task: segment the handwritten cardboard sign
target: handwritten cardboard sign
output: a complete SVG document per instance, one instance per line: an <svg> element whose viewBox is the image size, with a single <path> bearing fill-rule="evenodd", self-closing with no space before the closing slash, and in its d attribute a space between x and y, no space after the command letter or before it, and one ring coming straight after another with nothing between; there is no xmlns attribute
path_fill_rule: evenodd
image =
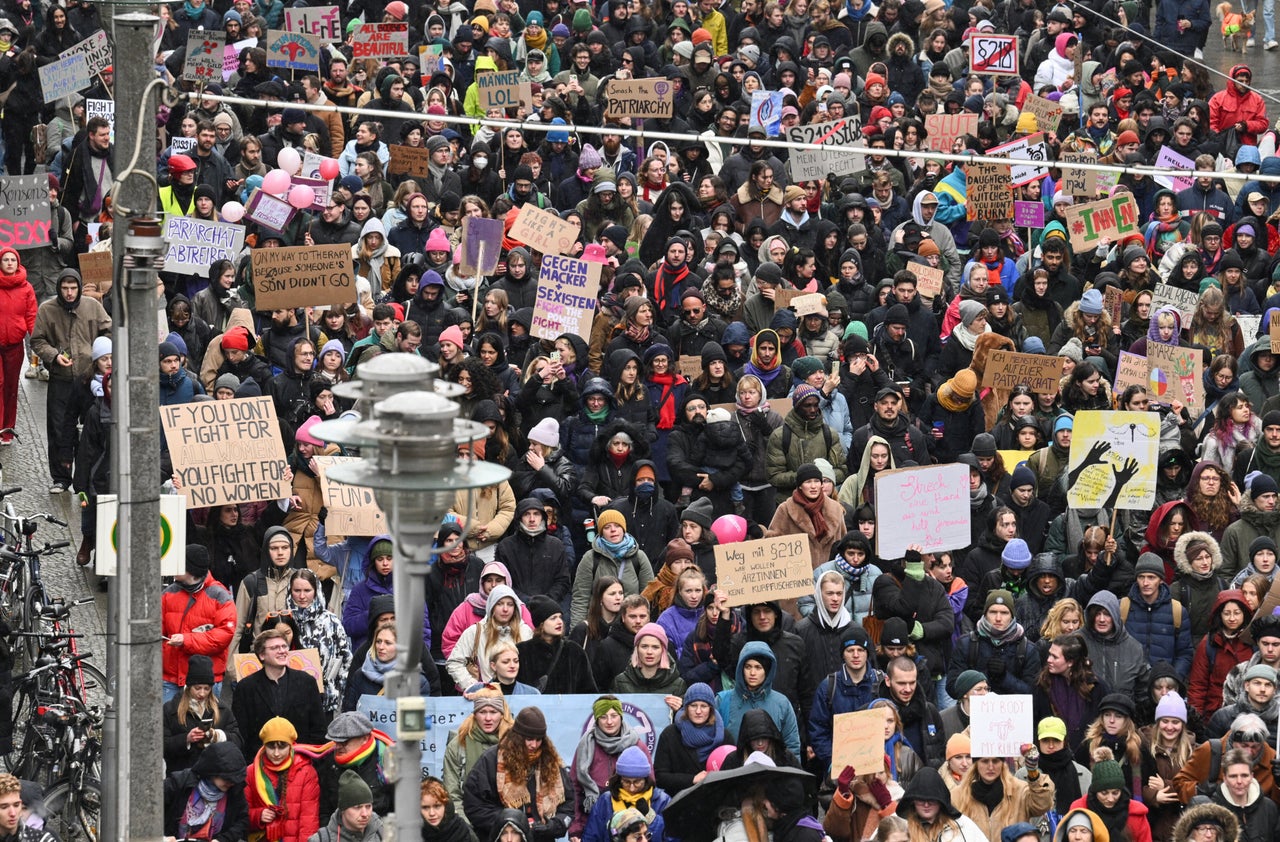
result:
<svg viewBox="0 0 1280 842"><path fill-rule="evenodd" d="M527 245L544 254L565 254L571 249L578 236L578 229L555 214L538 208L531 201L523 206L509 232L510 238Z"/></svg>
<svg viewBox="0 0 1280 842"><path fill-rule="evenodd" d="M1017 187L1043 178L1049 174L1050 153L1043 133L1035 133L1009 142L991 149L987 154L996 157L1006 157L1023 163L1014 164L1009 170L1009 181L1012 187Z"/></svg>
<svg viewBox="0 0 1280 842"><path fill-rule="evenodd" d="M813 593L813 566L811 562L808 537L804 535L782 535L774 537L715 546L714 551L718 580L717 587L728 593L728 605L732 607L764 601L798 597Z"/></svg>
<svg viewBox="0 0 1280 842"><path fill-rule="evenodd" d="M1167 403L1176 398L1186 404L1193 417L1204 410L1205 400L1202 376L1203 372L1203 353L1198 349L1177 347L1155 342L1147 342L1147 357L1150 368L1148 390L1158 402Z"/></svg>
<svg viewBox="0 0 1280 842"><path fill-rule="evenodd" d="M412 147L396 144L388 144L390 158L387 168L388 175L403 175L415 178L424 178L429 176L430 151L423 147Z"/></svg>
<svg viewBox="0 0 1280 842"><path fill-rule="evenodd" d="M183 80L208 83L220 81L225 47L225 33L211 32L193 29L188 31L183 76Z"/></svg>
<svg viewBox="0 0 1280 842"><path fill-rule="evenodd" d="M290 650L287 667L307 673L315 679L322 695L324 691L323 674L318 651L313 648ZM262 669L261 661L252 653L233 653L232 670L237 681L241 681Z"/></svg>
<svg viewBox="0 0 1280 842"><path fill-rule="evenodd" d="M367 58L390 58L408 56L408 22L392 22L390 23L366 23L359 26L354 35L352 43L352 54L354 59Z"/></svg>
<svg viewBox="0 0 1280 842"><path fill-rule="evenodd" d="M334 466L356 461L357 457L325 456L316 455L315 459L322 497L329 513L325 522L328 544L339 543L345 536L373 536L389 532L385 516L377 503L372 489L342 484L329 479L328 470Z"/></svg>
<svg viewBox="0 0 1280 842"><path fill-rule="evenodd" d="M1061 105L1036 94L1028 94L1023 105L1024 110L1036 116L1038 130L1053 134L1057 133L1064 109Z"/></svg>
<svg viewBox="0 0 1280 842"><path fill-rule="evenodd" d="M1008 75L1019 75L1018 37L1014 35L1000 35L992 33L974 34L970 38L969 70L973 74Z"/></svg>
<svg viewBox="0 0 1280 842"><path fill-rule="evenodd" d="M469 216L463 218L461 243L462 249L461 267L464 275L488 275L495 272L500 254L503 235L503 225L501 220Z"/></svg>
<svg viewBox="0 0 1280 842"><path fill-rule="evenodd" d="M831 774L833 779L838 778L844 767L851 766L859 775L883 772L885 756L884 731L886 711L881 708L837 714L833 717L833 728Z"/></svg>
<svg viewBox="0 0 1280 842"><path fill-rule="evenodd" d="M518 70L510 71L486 71L477 73L475 79L480 105L483 110L512 108L521 105L521 96L519 74Z"/></svg>
<svg viewBox="0 0 1280 842"><path fill-rule="evenodd" d="M1188 325L1199 302L1199 297L1197 293L1164 283L1157 283L1152 292L1152 298L1150 311L1153 316L1159 308L1169 306L1178 310L1183 325Z"/></svg>
<svg viewBox="0 0 1280 842"><path fill-rule="evenodd" d="M22 250L48 246L50 242L51 215L48 180L44 173L0 178L0 246Z"/></svg>
<svg viewBox="0 0 1280 842"><path fill-rule="evenodd" d="M966 172L967 189L966 202L967 216L969 220L980 220L991 221L1003 219L1011 219L1013 214L1013 198L1007 168L996 164L973 163L968 166Z"/></svg>
<svg viewBox="0 0 1280 842"><path fill-rule="evenodd" d="M1115 381L1113 385L1113 392L1118 395L1122 394L1129 386L1140 386L1145 390L1148 386L1150 371L1148 362L1146 357L1124 351L1120 351L1118 360Z"/></svg>
<svg viewBox="0 0 1280 842"><path fill-rule="evenodd" d="M165 259L165 271L179 274L206 277L213 262L224 259L234 261L244 246L245 231L242 225L203 220L182 216L166 216L163 237L170 246Z"/></svg>
<svg viewBox="0 0 1280 842"><path fill-rule="evenodd" d="M318 72L320 51L325 48L322 40L318 37L298 32L289 32L271 29L268 33L265 45L268 67L276 67L297 70Z"/></svg>
<svg viewBox="0 0 1280 842"><path fill-rule="evenodd" d="M585 338L589 336L597 305L602 264L548 253L543 258L539 272L535 303L530 332L535 337L552 340L565 333L575 334Z"/></svg>
<svg viewBox="0 0 1280 842"><path fill-rule="evenodd" d="M1119 325L1122 320L1122 314L1124 299L1124 294L1122 290L1117 287L1109 284L1104 291L1104 311L1108 313L1111 319L1113 325Z"/></svg>
<svg viewBox="0 0 1280 842"><path fill-rule="evenodd" d="M674 85L665 78L623 80L614 78L608 81L605 93L605 113L609 119L669 119L674 111Z"/></svg>
<svg viewBox="0 0 1280 842"><path fill-rule="evenodd" d="M160 408L162 428L189 508L199 508L222 504L233 504L280 499L291 495L291 486L285 478L288 468L273 401L269 396L166 405Z"/></svg>
<svg viewBox="0 0 1280 842"><path fill-rule="evenodd" d="M875 496L878 512L878 524L876 532L877 556L883 559L902 559L909 544L921 544L924 552L935 552L966 547L973 541L970 533L969 470L963 463L899 469L879 472L875 478Z"/></svg>
<svg viewBox="0 0 1280 842"><path fill-rule="evenodd" d="M1060 389L1060 381L1063 371L1063 361L1061 357L1005 351L992 351L988 357L981 385L985 388L1010 389L1020 384L1026 385L1036 394L1057 394Z"/></svg>
<svg viewBox="0 0 1280 842"><path fill-rule="evenodd" d="M105 31L99 30L92 35L76 44L60 54L60 58L64 58L70 55L79 54L84 56L91 76L101 73L108 67L113 64L112 49Z"/></svg>
<svg viewBox="0 0 1280 842"><path fill-rule="evenodd" d="M251 258L257 309L264 310L324 305L344 305L356 300L350 247L344 244L318 245L253 250Z"/></svg>
<svg viewBox="0 0 1280 842"><path fill-rule="evenodd" d="M955 114L930 114L925 117L925 128L927 133L926 148L931 151L950 153L956 138L976 134L980 115L974 113L963 112Z"/></svg>
<svg viewBox="0 0 1280 842"><path fill-rule="evenodd" d="M1275 319L1269 325L1269 337L1271 352L1274 354L1280 353L1280 319Z"/></svg>
<svg viewBox="0 0 1280 842"><path fill-rule="evenodd" d="M795 297L791 302L791 307L799 318L815 314L826 315L826 297L819 293L811 293Z"/></svg>
<svg viewBox="0 0 1280 842"><path fill-rule="evenodd" d="M1097 164L1097 154L1091 150L1062 151L1058 162L1061 172L1060 188L1068 195L1085 199L1093 199L1096 195L1088 177L1089 171L1077 168L1074 164Z"/></svg>
<svg viewBox="0 0 1280 842"><path fill-rule="evenodd" d="M1030 694L1004 695L991 693L970 697L970 724L971 754L973 758L1014 757L1020 755L1022 745L1034 744L1034 729L1033 698Z"/></svg>
<svg viewBox="0 0 1280 842"><path fill-rule="evenodd" d="M325 42L333 42L342 40L342 29L340 13L336 4L327 6L301 7L286 7L284 11L284 29L289 32L295 32L313 36Z"/></svg>
<svg viewBox="0 0 1280 842"><path fill-rule="evenodd" d="M113 277L112 253L107 251L81 253L78 257L80 274L86 288L92 285L99 289L112 283Z"/></svg>
<svg viewBox="0 0 1280 842"><path fill-rule="evenodd" d="M796 146L789 151L788 167L792 183L825 179L830 172L839 176L852 174L865 168L865 155L861 150L864 146L857 118L849 117L841 120L814 124L792 126L787 129L786 139ZM809 149L806 144L821 144L821 149Z"/></svg>
<svg viewBox="0 0 1280 842"><path fill-rule="evenodd" d="M289 203L261 189L256 189L245 206L245 218L271 231L285 231L296 211Z"/></svg>
<svg viewBox="0 0 1280 842"><path fill-rule="evenodd" d="M912 263L905 267L917 277L917 292L924 298L933 299L942 294L946 275L942 269L919 263Z"/></svg>
<svg viewBox="0 0 1280 842"><path fill-rule="evenodd" d="M1099 241L1104 238L1114 242L1126 236L1140 231L1140 220L1137 204L1131 194L1124 193L1098 201L1064 207L1064 216L1072 248L1079 251L1096 247Z"/></svg>
<svg viewBox="0 0 1280 842"><path fill-rule="evenodd" d="M1036 201L1030 201L1014 200L1014 217L1013 222L1016 227L1039 228L1044 226L1045 209L1043 203Z"/></svg>
<svg viewBox="0 0 1280 842"><path fill-rule="evenodd" d="M89 85L91 76L85 55L81 53L70 53L51 63L38 68L39 78L44 102L48 104L73 94Z"/></svg>
<svg viewBox="0 0 1280 842"><path fill-rule="evenodd" d="M1155 500L1160 424L1158 414L1153 412L1083 410L1075 414L1067 475L1074 479L1068 490L1068 504L1074 507L1089 509L1109 508L1150 510Z"/></svg>
<svg viewBox="0 0 1280 842"><path fill-rule="evenodd" d="M677 361L677 371L688 380L692 380L703 373L701 356L697 356L681 355Z"/></svg>

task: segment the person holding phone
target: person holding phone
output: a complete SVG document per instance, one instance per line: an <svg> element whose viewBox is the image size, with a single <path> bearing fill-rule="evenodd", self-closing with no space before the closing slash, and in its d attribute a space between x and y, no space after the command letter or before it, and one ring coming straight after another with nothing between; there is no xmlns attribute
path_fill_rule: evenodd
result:
<svg viewBox="0 0 1280 842"><path fill-rule="evenodd" d="M208 746L221 742L232 742L239 748L243 745L236 719L231 709L213 694L214 676L212 659L205 655L192 655L188 661L185 685L180 694L163 706L164 744L164 759L168 773L190 768Z"/></svg>

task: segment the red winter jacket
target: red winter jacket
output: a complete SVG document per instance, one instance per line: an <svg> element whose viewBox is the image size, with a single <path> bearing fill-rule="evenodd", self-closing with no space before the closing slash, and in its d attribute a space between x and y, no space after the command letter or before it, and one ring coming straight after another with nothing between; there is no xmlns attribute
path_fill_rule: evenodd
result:
<svg viewBox="0 0 1280 842"><path fill-rule="evenodd" d="M17 271L11 275L0 274L0 347L21 344L26 336L30 335L34 329L38 304L34 290L28 281L26 269L19 264ZM0 249L0 257L7 253L19 254L11 248Z"/></svg>
<svg viewBox="0 0 1280 842"><path fill-rule="evenodd" d="M319 830L319 814L320 788L316 771L308 759L295 750L293 762L286 773L283 813L267 826L262 823L262 814L267 805L259 793L256 784L256 771L257 759L250 763L246 773L245 794L249 814L250 830L254 832L264 831L267 842L304 842ZM279 774L267 770L267 774L275 788L279 791Z"/></svg>
<svg viewBox="0 0 1280 842"><path fill-rule="evenodd" d="M1204 717L1209 717L1223 706L1223 685L1231 669L1239 663L1247 662L1253 655L1253 648L1239 638L1227 638L1222 634L1221 612L1226 603L1235 602L1245 610L1245 626L1249 621L1249 615L1242 590L1226 590L1219 594L1213 605L1210 617L1211 632L1197 646L1193 659L1188 681L1188 702Z"/></svg>
<svg viewBox="0 0 1280 842"><path fill-rule="evenodd" d="M236 611L233 596L208 573L200 590L194 593L189 592L176 582L168 586L162 594L162 633L166 639L182 634L181 646L172 646L166 641L162 649L163 667L163 680L185 687L188 660L191 655L202 654L212 658L215 681L221 681L226 667L227 651L236 628Z"/></svg>

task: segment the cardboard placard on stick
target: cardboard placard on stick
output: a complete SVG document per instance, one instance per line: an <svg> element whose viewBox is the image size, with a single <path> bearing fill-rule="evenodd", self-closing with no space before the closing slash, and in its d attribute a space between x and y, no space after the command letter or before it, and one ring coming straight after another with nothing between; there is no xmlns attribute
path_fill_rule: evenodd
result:
<svg viewBox="0 0 1280 842"><path fill-rule="evenodd" d="M642 79L615 79L609 79L605 93L605 116L610 119L644 119L648 118L667 119L672 116L674 109L674 87L671 82L664 78Z"/></svg>
<svg viewBox="0 0 1280 842"><path fill-rule="evenodd" d="M879 518L876 533L877 556L883 559L902 559L909 544L921 544L924 552L953 551L971 544L968 467L960 463L899 469L879 472L875 478L875 496Z"/></svg>
<svg viewBox="0 0 1280 842"><path fill-rule="evenodd" d="M1037 121L1037 130L1053 134L1057 133L1064 109L1061 105L1036 94L1028 94L1023 105L1024 110L1034 115Z"/></svg>
<svg viewBox="0 0 1280 842"><path fill-rule="evenodd" d="M991 149L986 154L997 157L1006 157L1023 163L1016 163L1008 170L1009 182L1012 187L1017 187L1043 178L1049 174L1048 167L1051 157L1043 132L1022 137Z"/></svg>
<svg viewBox="0 0 1280 842"><path fill-rule="evenodd" d="M970 731L972 758L1004 758L1019 756L1022 745L1035 744L1033 704L1033 697L1028 694L1007 695L990 693L985 695L972 697Z"/></svg>
<svg viewBox="0 0 1280 842"><path fill-rule="evenodd" d="M1064 207L1064 216L1071 244L1077 252L1096 247L1099 241L1104 238L1114 242L1126 236L1141 231L1138 207L1132 194L1124 193L1116 196L1083 204Z"/></svg>
<svg viewBox="0 0 1280 842"><path fill-rule="evenodd" d="M477 73L475 77L480 106L483 110L502 109L519 106L521 100L519 70L511 71L488 71Z"/></svg>
<svg viewBox="0 0 1280 842"><path fill-rule="evenodd" d="M677 369L679 373L687 379L691 381L702 374L702 360L700 356L693 356L685 355L679 357L677 361Z"/></svg>
<svg viewBox="0 0 1280 842"><path fill-rule="evenodd" d="M579 229L550 212L542 210L529 201L521 208L509 233L510 238L545 254L565 254L570 250L577 238Z"/></svg>
<svg viewBox="0 0 1280 842"><path fill-rule="evenodd" d="M257 310L266 310L324 305L345 305L356 301L356 296L350 247L344 244L253 249L251 258Z"/></svg>
<svg viewBox="0 0 1280 842"><path fill-rule="evenodd" d="M808 536L801 534L789 534L774 537L714 546L714 550L718 579L717 587L727 593L730 607L777 599L794 598L813 593L813 578Z"/></svg>
<svg viewBox="0 0 1280 842"><path fill-rule="evenodd" d="M268 396L237 399L176 404L160 407L161 423L174 466L189 508L283 499L293 493L286 477L288 468L273 400Z"/></svg>
<svg viewBox="0 0 1280 842"><path fill-rule="evenodd" d="M883 737L885 720L885 712L879 709L872 709L839 714L833 717L833 730L831 771L832 779L837 779L845 767L852 767L858 775L873 774L884 771L885 746Z"/></svg>
<svg viewBox="0 0 1280 842"><path fill-rule="evenodd" d="M503 225L501 220L469 216L463 218L461 243L462 249L461 267L464 275L489 275L495 272L499 259L503 234Z"/></svg>
<svg viewBox="0 0 1280 842"><path fill-rule="evenodd" d="M1194 418L1205 409L1205 397L1202 377L1203 371L1203 355L1201 350L1194 348L1185 348L1167 345L1157 342L1148 342L1147 357L1150 368L1148 390L1157 401L1167 403L1176 398L1184 403Z"/></svg>
<svg viewBox="0 0 1280 842"><path fill-rule="evenodd" d="M1061 178L1060 189L1070 196L1092 199L1095 195L1089 183L1088 171L1077 168L1074 164L1094 164L1098 161L1096 154L1089 150L1080 150L1076 151L1065 151L1060 154L1058 163L1061 170Z"/></svg>
<svg viewBox="0 0 1280 842"><path fill-rule="evenodd" d="M969 36L969 69L972 74L1011 75L1015 76L1019 74L1019 60L1018 39L1016 35L1003 35L991 33L982 33Z"/></svg>
<svg viewBox="0 0 1280 842"><path fill-rule="evenodd" d="M326 523L327 543L336 544L348 536L373 536L389 532L385 516L377 503L372 489L344 484L331 481L326 474L331 467L355 461L358 457L324 456L318 455L314 457L323 500L328 510Z"/></svg>
<svg viewBox="0 0 1280 842"><path fill-rule="evenodd" d="M552 340L566 332L585 338L589 337L598 301L602 264L553 254L544 254L538 277L535 303L530 332L535 337Z"/></svg>
<svg viewBox="0 0 1280 842"><path fill-rule="evenodd" d="M1013 223L1015 227L1024 228L1040 228L1044 226L1045 210L1043 203L1039 201L1030 201L1014 200L1014 218Z"/></svg>
<svg viewBox="0 0 1280 842"><path fill-rule="evenodd" d="M955 139L967 135L976 135L979 117L976 113L963 112L955 114L930 114L925 117L926 141L926 149L932 151L950 153Z"/></svg>
<svg viewBox="0 0 1280 842"><path fill-rule="evenodd" d="M930 299L938 297L943 291L945 280L945 272L939 268L917 263L907 265L906 269L917 276L917 291L922 297Z"/></svg>
<svg viewBox="0 0 1280 842"><path fill-rule="evenodd" d="M43 173L0 178L0 246L22 250L50 246L51 215L48 176Z"/></svg>
<svg viewBox="0 0 1280 842"><path fill-rule="evenodd" d="M1151 509L1155 500L1160 430L1158 413L1139 411L1081 410L1074 417L1068 468L1068 505L1088 509Z"/></svg>
<svg viewBox="0 0 1280 842"><path fill-rule="evenodd" d="M113 64L112 50L109 40L105 31L99 30L61 53L59 58L64 58L73 54L79 54L85 57L90 76L97 75Z"/></svg>
<svg viewBox="0 0 1280 842"><path fill-rule="evenodd" d="M326 42L342 41L342 25L340 13L336 4L327 6L301 7L285 7L284 12L284 30L291 32L296 32L314 36Z"/></svg>
<svg viewBox="0 0 1280 842"><path fill-rule="evenodd" d="M1148 389L1148 384L1150 371L1148 362L1146 357L1124 351L1120 351L1119 355L1115 380L1112 391L1118 396L1131 386L1140 386L1144 389Z"/></svg>
<svg viewBox="0 0 1280 842"><path fill-rule="evenodd" d="M397 144L389 144L388 149L390 156L387 168L388 175L403 175L415 178L424 178L429 176L430 151L423 147L413 147Z"/></svg>
<svg viewBox="0 0 1280 842"><path fill-rule="evenodd" d="M44 103L48 104L73 94L89 85L91 76L86 58L83 53L68 53L52 63L38 67L39 78Z"/></svg>
<svg viewBox="0 0 1280 842"><path fill-rule="evenodd" d="M113 281L113 262L112 253L107 251L81 253L78 257L80 274L86 287L93 283L99 290Z"/></svg>
<svg viewBox="0 0 1280 842"><path fill-rule="evenodd" d="M209 83L220 82L225 46L225 34L193 29L188 31L183 75L182 80Z"/></svg>
<svg viewBox="0 0 1280 842"><path fill-rule="evenodd" d="M985 388L1010 389L1018 385L1026 385L1036 394L1057 394L1060 390L1060 382L1063 372L1063 358L1054 356L1021 353L998 350L989 354L981 385Z"/></svg>
<svg viewBox="0 0 1280 842"><path fill-rule="evenodd" d="M973 163L966 168L967 194L966 199L967 219L972 220L984 220L989 221L1013 218L1013 199L1008 169L998 164Z"/></svg>

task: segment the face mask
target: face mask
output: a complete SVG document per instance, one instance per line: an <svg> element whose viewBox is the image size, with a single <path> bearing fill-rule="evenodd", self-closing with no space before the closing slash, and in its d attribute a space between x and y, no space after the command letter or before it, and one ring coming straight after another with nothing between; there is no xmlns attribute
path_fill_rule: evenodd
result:
<svg viewBox="0 0 1280 842"><path fill-rule="evenodd" d="M484 157L477 157L472 159L472 163L476 169L481 170L485 169L488 164L488 158Z"/></svg>
<svg viewBox="0 0 1280 842"><path fill-rule="evenodd" d="M656 485L651 482L640 482L635 487L635 493L638 498L648 498L654 496L656 489Z"/></svg>

